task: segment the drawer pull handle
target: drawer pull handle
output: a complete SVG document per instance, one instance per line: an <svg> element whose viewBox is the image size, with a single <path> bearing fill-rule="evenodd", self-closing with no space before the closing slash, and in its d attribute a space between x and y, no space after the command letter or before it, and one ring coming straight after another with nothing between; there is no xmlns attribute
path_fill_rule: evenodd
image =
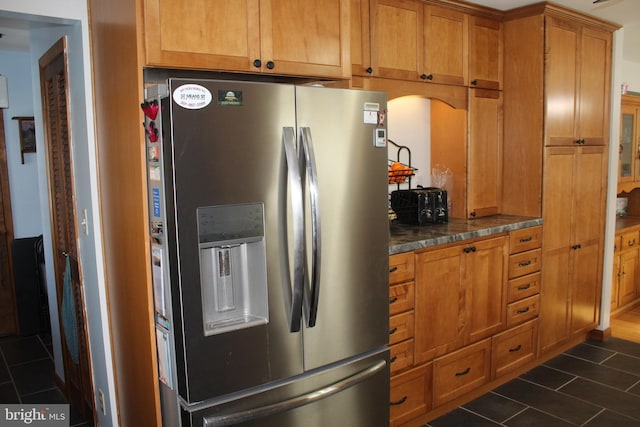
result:
<svg viewBox="0 0 640 427"><path fill-rule="evenodd" d="M521 262L517 265L519 265L519 267L524 267L528 266L533 262L530 260L526 260L528 261Z"/></svg>
<svg viewBox="0 0 640 427"><path fill-rule="evenodd" d="M518 310L517 309L517 314L521 314L526 313L530 310L530 307L526 307L526 308Z"/></svg>
<svg viewBox="0 0 640 427"><path fill-rule="evenodd" d="M531 283L528 283L525 285L517 287L517 290L522 291L529 289L531 287Z"/></svg>
<svg viewBox="0 0 640 427"><path fill-rule="evenodd" d="M517 347L509 349L508 351L511 352L516 352L520 350L521 350L522 346L520 343Z"/></svg>
<svg viewBox="0 0 640 427"><path fill-rule="evenodd" d="M467 368L467 369L461 372L459 372L455 373L455 376L458 377L467 375L470 371L470 367Z"/></svg>
<svg viewBox="0 0 640 427"><path fill-rule="evenodd" d="M531 241L532 241L533 237L531 236L530 236L523 238L519 239L520 244L521 243L525 243Z"/></svg>
<svg viewBox="0 0 640 427"><path fill-rule="evenodd" d="M397 327L395 327L389 331L389 335L390 335L394 334L397 330Z"/></svg>
<svg viewBox="0 0 640 427"><path fill-rule="evenodd" d="M389 362L390 364L395 362L397 360L397 356L393 356L390 360Z"/></svg>
<svg viewBox="0 0 640 427"><path fill-rule="evenodd" d="M408 398L409 397L405 395L404 397L397 401L393 401L388 404L392 405L400 405L404 403Z"/></svg>
<svg viewBox="0 0 640 427"><path fill-rule="evenodd" d="M395 267L391 267L389 270L389 273L392 273L397 271L398 269L398 267L397 266L393 266Z"/></svg>
<svg viewBox="0 0 640 427"><path fill-rule="evenodd" d="M393 304L393 303L397 302L398 298L399 297L394 297L389 300L389 304Z"/></svg>

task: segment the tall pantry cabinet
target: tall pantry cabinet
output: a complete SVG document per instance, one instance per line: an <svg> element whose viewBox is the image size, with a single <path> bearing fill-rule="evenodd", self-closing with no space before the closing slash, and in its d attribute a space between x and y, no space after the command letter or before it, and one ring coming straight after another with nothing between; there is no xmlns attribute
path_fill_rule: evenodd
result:
<svg viewBox="0 0 640 427"><path fill-rule="evenodd" d="M593 329L599 321L607 176L611 50L611 35L617 26L546 4L540 4L508 12L505 22L505 56L504 95L504 158L510 160L504 163L503 213L536 216L543 215L544 221L539 340L541 354L548 352Z"/></svg>

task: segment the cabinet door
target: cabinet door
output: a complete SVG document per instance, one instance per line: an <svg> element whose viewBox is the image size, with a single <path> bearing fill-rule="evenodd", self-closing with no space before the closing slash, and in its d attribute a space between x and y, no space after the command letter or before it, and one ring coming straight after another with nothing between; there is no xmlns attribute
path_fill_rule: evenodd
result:
<svg viewBox="0 0 640 427"><path fill-rule="evenodd" d="M231 0L214 2L202 0L144 0L144 29L146 48L146 65L186 68L247 71L255 71L253 61L260 58L260 43L259 0Z"/></svg>
<svg viewBox="0 0 640 427"><path fill-rule="evenodd" d="M466 280L468 288L465 311L468 317L468 342L475 342L505 329L506 321L507 287L508 283L507 273L508 257L508 236L485 240L474 243L470 246L473 250L466 256Z"/></svg>
<svg viewBox="0 0 640 427"><path fill-rule="evenodd" d="M351 71L352 75L365 76L369 76L373 72L371 59L370 26L369 0L351 0L350 21L351 44L350 42L351 62L352 66Z"/></svg>
<svg viewBox="0 0 640 427"><path fill-rule="evenodd" d="M349 30L349 0L260 0L260 22L262 71L268 73L307 76L349 78L351 73L351 64L349 52L350 35Z"/></svg>
<svg viewBox="0 0 640 427"><path fill-rule="evenodd" d="M468 81L468 15L448 9L435 6L425 6L424 37L425 41L424 52L424 68L421 78L432 82L449 84L466 85Z"/></svg>
<svg viewBox="0 0 640 427"><path fill-rule="evenodd" d="M583 243L576 249L572 249L571 256L571 299L570 303L571 307L571 332L574 333L591 330L596 325L600 310L601 280L601 267L602 262L601 257L600 245L598 241L592 241L589 243Z"/></svg>
<svg viewBox="0 0 640 427"><path fill-rule="evenodd" d="M417 1L403 0L371 0L370 12L371 16L371 31L374 72L375 76L407 80L417 80L421 72L423 64L423 4Z"/></svg>
<svg viewBox="0 0 640 427"><path fill-rule="evenodd" d="M470 89L469 100L469 125L467 171L467 214L469 218L473 218L492 215L499 213L501 189L502 159L502 93L497 91L478 89Z"/></svg>
<svg viewBox="0 0 640 427"><path fill-rule="evenodd" d="M584 242L601 241L604 231L604 224L607 174L607 152L605 146L596 146L576 148L575 167L575 174L573 180L573 192L572 221L573 235L572 239L574 244L580 244Z"/></svg>
<svg viewBox="0 0 640 427"><path fill-rule="evenodd" d="M465 300L465 290L463 280L466 274L464 266L464 260L465 254L461 245L422 253L416 256L416 293L415 310L416 325L415 332L415 357L416 363L424 362L461 346L464 338Z"/></svg>
<svg viewBox="0 0 640 427"><path fill-rule="evenodd" d="M578 120L576 134L584 145L604 145L608 141L609 123L609 103L611 40L611 33L584 27L581 32L580 43L579 71L580 79L577 116Z"/></svg>
<svg viewBox="0 0 640 427"><path fill-rule="evenodd" d="M474 87L499 90L502 89L503 67L503 26L502 22L490 19L478 17L469 17L469 45L468 49L469 73L469 84Z"/></svg>
<svg viewBox="0 0 640 427"><path fill-rule="evenodd" d="M576 130L577 76L577 65L579 42L579 25L547 17L546 46L545 92L547 109L546 114L546 128L547 136L546 145L574 145L577 139L575 135Z"/></svg>
<svg viewBox="0 0 640 427"><path fill-rule="evenodd" d="M636 108L629 106L621 105L620 133L619 156L619 164L618 183L632 182L640 172L636 169L637 165L636 160L639 157L638 148L635 143L634 130L636 126Z"/></svg>
<svg viewBox="0 0 640 427"><path fill-rule="evenodd" d="M619 259L619 290L618 297L620 305L621 306L625 305L636 299L637 293L637 283L639 264L639 253L638 248L621 252Z"/></svg>

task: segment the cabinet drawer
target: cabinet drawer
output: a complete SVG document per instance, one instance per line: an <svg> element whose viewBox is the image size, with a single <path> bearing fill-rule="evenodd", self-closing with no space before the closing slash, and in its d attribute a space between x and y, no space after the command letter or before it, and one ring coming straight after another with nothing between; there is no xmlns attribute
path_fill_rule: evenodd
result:
<svg viewBox="0 0 640 427"><path fill-rule="evenodd" d="M414 343L413 338L400 343L390 346L390 371L392 375L412 366L414 361Z"/></svg>
<svg viewBox="0 0 640 427"><path fill-rule="evenodd" d="M518 277L535 272L540 270L541 264L541 248L509 256L509 279Z"/></svg>
<svg viewBox="0 0 640 427"><path fill-rule="evenodd" d="M637 246L640 242L640 233L637 229L636 231L626 232L621 235L621 244L620 249L623 250L632 247Z"/></svg>
<svg viewBox="0 0 640 427"><path fill-rule="evenodd" d="M539 312L539 295L535 295L516 302L508 304L507 309L507 328L514 326L536 317Z"/></svg>
<svg viewBox="0 0 640 427"><path fill-rule="evenodd" d="M531 361L536 357L538 320L533 320L494 336L492 339L492 380L514 370L523 365Z"/></svg>
<svg viewBox="0 0 640 427"><path fill-rule="evenodd" d="M396 315L390 317L389 325L390 329L389 334L389 344L391 345L414 337L414 311L408 312Z"/></svg>
<svg viewBox="0 0 640 427"><path fill-rule="evenodd" d="M430 394L432 378L432 364L428 364L391 377L390 396L390 426L396 426L427 412L431 409L431 394Z"/></svg>
<svg viewBox="0 0 640 427"><path fill-rule="evenodd" d="M400 283L406 281L413 280L414 276L414 256L413 252L404 253L391 255L389 259L389 283L392 284Z"/></svg>
<svg viewBox="0 0 640 427"><path fill-rule="evenodd" d="M542 238L542 226L537 226L511 231L510 234L510 253L513 254L518 253L537 248L541 248Z"/></svg>
<svg viewBox="0 0 640 427"><path fill-rule="evenodd" d="M490 381L491 368L490 363L491 339L489 338L437 359L433 363L433 387L434 399L433 403L435 407L458 397Z"/></svg>
<svg viewBox="0 0 640 427"><path fill-rule="evenodd" d="M414 282L401 283L403 284L394 285L390 287L389 299L390 303L389 310L391 316L414 308L415 298L415 289Z"/></svg>
<svg viewBox="0 0 640 427"><path fill-rule="evenodd" d="M508 302L510 303L536 294L540 292L541 272L537 272L527 275L509 280L508 291Z"/></svg>

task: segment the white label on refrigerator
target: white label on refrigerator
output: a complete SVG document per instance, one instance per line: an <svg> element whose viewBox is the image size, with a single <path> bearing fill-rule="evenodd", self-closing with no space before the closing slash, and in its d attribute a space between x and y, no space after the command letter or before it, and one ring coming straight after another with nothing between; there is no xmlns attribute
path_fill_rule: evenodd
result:
<svg viewBox="0 0 640 427"><path fill-rule="evenodd" d="M153 244L151 248L152 254L152 279L154 295L154 304L156 313L164 317L166 317L167 308L166 307L164 278L162 261L163 255L162 247Z"/></svg>
<svg viewBox="0 0 640 427"><path fill-rule="evenodd" d="M364 121L363 119L364 124L371 124L378 125L378 113L380 109L380 105L378 103L366 102L363 109L364 111Z"/></svg>
<svg viewBox="0 0 640 427"><path fill-rule="evenodd" d="M171 356L169 342L169 335L164 331L156 329L156 336L158 359L158 373L159 379L171 389L173 389L173 384L171 368Z"/></svg>
<svg viewBox="0 0 640 427"><path fill-rule="evenodd" d="M201 109L209 105L212 100L212 94L208 89L200 85L194 84L185 84L175 89L173 93L173 100L180 106L187 109Z"/></svg>

